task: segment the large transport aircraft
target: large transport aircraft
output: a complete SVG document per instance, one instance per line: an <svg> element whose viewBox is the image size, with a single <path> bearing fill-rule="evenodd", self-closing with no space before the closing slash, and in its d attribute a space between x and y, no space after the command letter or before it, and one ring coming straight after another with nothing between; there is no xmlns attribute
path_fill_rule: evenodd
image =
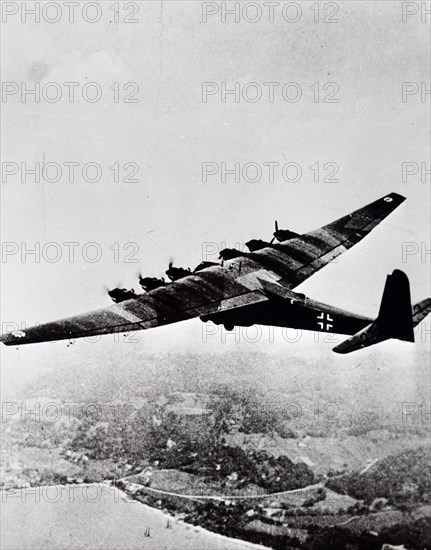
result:
<svg viewBox="0 0 431 550"><path fill-rule="evenodd" d="M0 337L0 341L9 346L148 329L197 317L202 320L224 325L228 331L236 326L267 325L349 335L350 337L335 347L333 351L344 354L393 338L414 343L414 327L426 317L431 310L431 297L411 306L409 281L405 273L396 269L387 278L378 315L374 319L355 314L311 299L293 289L324 267L335 258L359 242L404 201L405 197L395 193L390 193L372 203L318 229L302 235L278 228L277 221L273 239L269 242L254 239L247 243L248 253L225 248L220 254L220 262L201 262L194 271L170 265L166 273L170 281L140 276L139 281L144 293L137 294L132 290L114 289L108 292L115 304L99 310L22 330L16 330Z"/></svg>

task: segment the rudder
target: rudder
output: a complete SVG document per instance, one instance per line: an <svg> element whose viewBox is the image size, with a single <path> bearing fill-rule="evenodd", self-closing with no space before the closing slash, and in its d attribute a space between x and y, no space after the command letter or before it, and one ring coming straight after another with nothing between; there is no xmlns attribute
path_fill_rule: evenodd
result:
<svg viewBox="0 0 431 550"><path fill-rule="evenodd" d="M403 271L396 269L392 274L387 276L386 282L382 298L379 313L376 321L381 339L394 338L410 342L414 342L412 307L410 293L410 286L408 277Z"/></svg>
<svg viewBox="0 0 431 550"><path fill-rule="evenodd" d="M400 270L396 269L392 274L387 276L386 282L383 293L378 316L375 321L350 338L333 348L333 352L344 354L373 345L392 338L410 342L414 342L414 319L413 314L415 314L415 322L419 317L423 318L431 305L426 301L420 303L415 306L415 310L412 309L410 293L410 286L408 278L406 274Z"/></svg>

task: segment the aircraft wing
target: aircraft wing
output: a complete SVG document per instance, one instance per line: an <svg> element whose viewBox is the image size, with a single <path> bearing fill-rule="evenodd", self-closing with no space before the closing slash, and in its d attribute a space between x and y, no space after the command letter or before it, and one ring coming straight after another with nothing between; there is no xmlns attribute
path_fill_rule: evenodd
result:
<svg viewBox="0 0 431 550"><path fill-rule="evenodd" d="M377 225L406 199L400 195L392 193L317 230L266 248L242 255L236 270L234 264L227 262L227 268L213 266L187 276L176 282L103 309L22 330L18 330L0 337L0 341L7 345L14 345L74 338L146 329L197 317L221 314L271 299L271 293L266 292L259 280L258 276L277 280L280 288L291 289L298 285L362 239Z"/></svg>
<svg viewBox="0 0 431 550"><path fill-rule="evenodd" d="M257 262L280 275L280 283L289 288L294 288L325 266L338 256L359 242L406 199L397 193L391 193L372 203L318 229L273 246L247 255Z"/></svg>
<svg viewBox="0 0 431 550"><path fill-rule="evenodd" d="M222 312L268 300L259 290L250 290L238 282L224 270L219 267L215 267L190 276L171 284L114 305L88 313L8 333L0 337L0 341L9 346L31 343L86 337L98 335L147 329L213 313Z"/></svg>

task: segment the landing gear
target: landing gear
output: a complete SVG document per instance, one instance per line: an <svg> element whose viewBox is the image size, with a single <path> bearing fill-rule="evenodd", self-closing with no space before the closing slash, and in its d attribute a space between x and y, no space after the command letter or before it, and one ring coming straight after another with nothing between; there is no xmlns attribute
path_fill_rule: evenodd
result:
<svg viewBox="0 0 431 550"><path fill-rule="evenodd" d="M225 330L228 331L232 331L235 327L235 325L230 323L225 323L224 326Z"/></svg>

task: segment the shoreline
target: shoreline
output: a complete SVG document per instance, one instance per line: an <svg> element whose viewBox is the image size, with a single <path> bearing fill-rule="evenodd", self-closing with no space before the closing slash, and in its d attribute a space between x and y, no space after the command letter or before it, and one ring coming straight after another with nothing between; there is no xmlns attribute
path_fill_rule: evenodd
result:
<svg viewBox="0 0 431 550"><path fill-rule="evenodd" d="M137 508L149 513L157 519L165 522L180 526L189 533L191 532L204 537L229 543L229 547L247 550L271 550L270 547L252 543L242 539L234 538L209 530L204 527L185 522L181 517L152 506L134 498L118 486L113 485L111 481L107 480L97 483L42 485L27 487L19 489L15 488L3 489L0 490L2 506L2 515L5 511L8 503L17 502L17 497L21 496L19 504L31 506L31 505L38 504L44 500L49 505L54 505L58 503L60 499L53 497L49 499L40 499L41 493L45 494L55 489L61 489L60 493L64 496L64 492L68 494L68 502L74 503L76 499L70 500L70 494L80 490L84 494L82 489L95 488L99 498L90 496L86 502L94 505L102 503L100 502L103 489L108 490L111 496L118 497L113 501L116 503L120 502L130 504L137 504ZM5 538L6 525L6 521L2 525L2 538ZM64 548L69 548L69 546L64 546ZM52 548L47 545L46 548Z"/></svg>

